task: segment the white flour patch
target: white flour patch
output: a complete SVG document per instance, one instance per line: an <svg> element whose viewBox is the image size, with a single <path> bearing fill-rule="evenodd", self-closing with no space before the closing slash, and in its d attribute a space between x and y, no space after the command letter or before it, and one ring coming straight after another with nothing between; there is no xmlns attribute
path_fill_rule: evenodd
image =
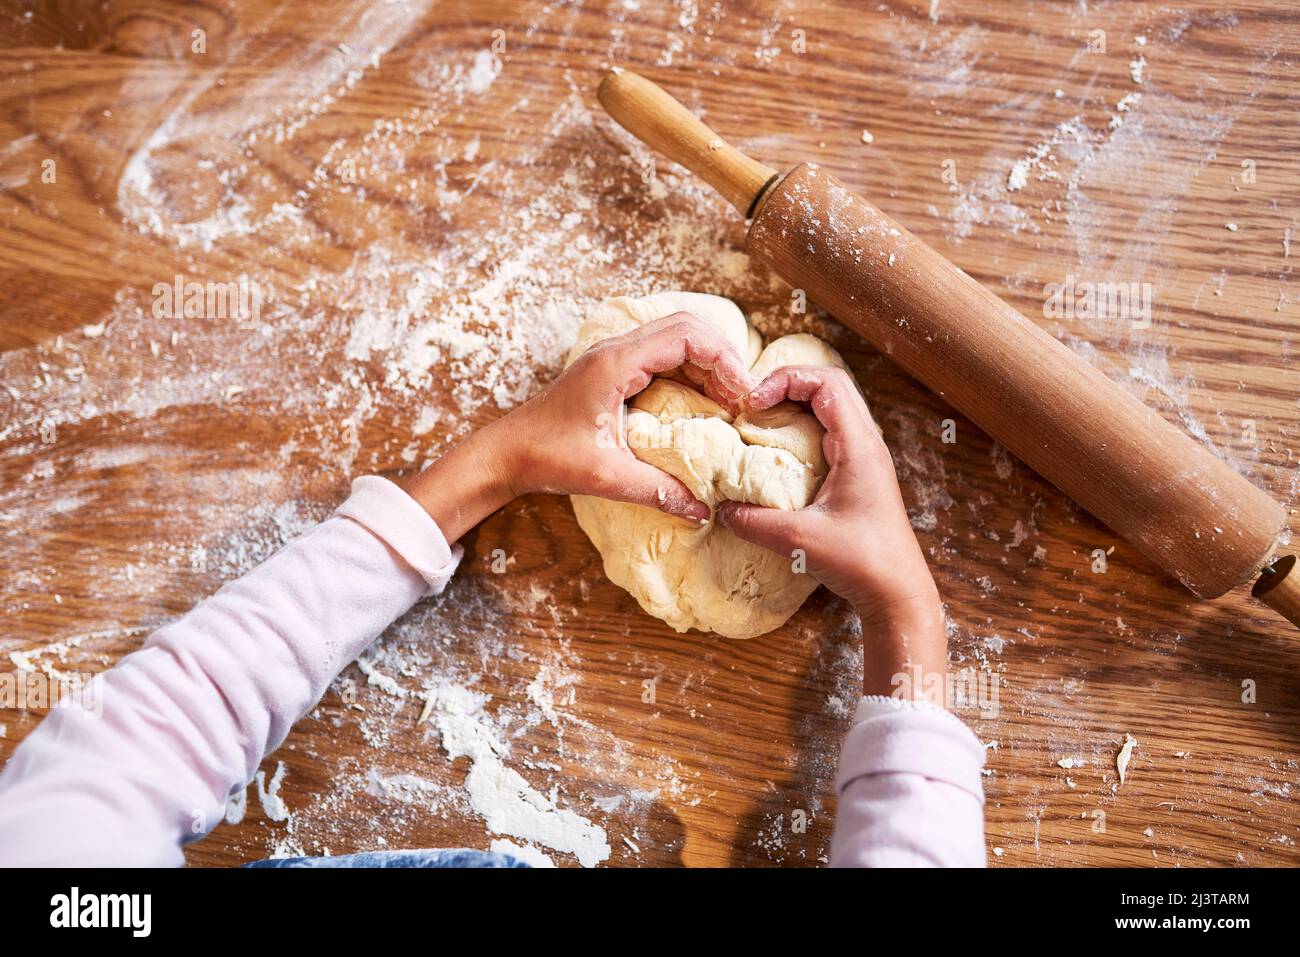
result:
<svg viewBox="0 0 1300 957"><path fill-rule="evenodd" d="M283 822L289 819L290 813L279 792L286 772L286 768L283 762L279 762L269 784L266 780L265 772L259 769L255 778L258 798L263 812L267 819L274 822Z"/></svg>
<svg viewBox="0 0 1300 957"><path fill-rule="evenodd" d="M529 701L536 705L544 718L560 729L561 714L556 708L573 705L576 699L576 686L581 680L581 674L575 670L566 669L556 661L543 661L535 677L525 690Z"/></svg>
<svg viewBox="0 0 1300 957"><path fill-rule="evenodd" d="M406 693L397 680L374 667L365 657L357 658L355 663L361 672L366 675L368 684L377 688L382 692L398 698L404 698Z"/></svg>
<svg viewBox="0 0 1300 957"><path fill-rule="evenodd" d="M481 50L476 54L471 68L465 82L465 88L470 94L480 95L486 92L500 74L502 67L501 61L489 50Z"/></svg>
<svg viewBox="0 0 1300 957"><path fill-rule="evenodd" d="M246 786L231 796L228 800L224 818L225 823L235 825L241 824L246 815L248 799L248 787Z"/></svg>
<svg viewBox="0 0 1300 957"><path fill-rule="evenodd" d="M508 752L489 726L483 713L481 699L465 688L444 685L429 692L421 720L430 720L438 730L443 748L450 758L468 757L472 762L465 784L471 806L482 817L490 832L509 835L559 851L574 854L584 867L592 867L609 858L611 850L604 829L568 810L557 806L554 796L548 797L535 790L520 774L505 765L503 759Z"/></svg>
<svg viewBox="0 0 1300 957"><path fill-rule="evenodd" d="M1130 77L1135 84L1145 84L1147 63L1144 56L1140 54L1129 62Z"/></svg>
<svg viewBox="0 0 1300 957"><path fill-rule="evenodd" d="M492 852L506 854L535 868L555 868L555 864L546 854L534 847L526 845L522 846L506 839L497 839L492 841L489 848Z"/></svg>

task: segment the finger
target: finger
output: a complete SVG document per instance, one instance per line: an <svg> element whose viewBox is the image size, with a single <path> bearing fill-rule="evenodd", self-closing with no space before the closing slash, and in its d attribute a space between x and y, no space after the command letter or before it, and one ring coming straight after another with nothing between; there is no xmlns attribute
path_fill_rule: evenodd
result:
<svg viewBox="0 0 1300 957"><path fill-rule="evenodd" d="M722 406L733 415L740 411L740 402L741 396L731 394L730 390L720 390L713 381L710 370L700 368L689 363L681 366L680 374L694 387Z"/></svg>
<svg viewBox="0 0 1300 957"><path fill-rule="evenodd" d="M806 513L792 512L729 501L720 504L716 512L718 521L739 538L788 557L805 537L802 531L806 523Z"/></svg>
<svg viewBox="0 0 1300 957"><path fill-rule="evenodd" d="M743 400L743 406L758 410L768 409L785 400L807 403L826 431L823 447L831 467L860 447L881 443L881 434L855 385L847 372L842 369L830 367L788 366L775 370Z"/></svg>
<svg viewBox="0 0 1300 957"><path fill-rule="evenodd" d="M745 398L746 406L760 410L770 408L784 400L808 403L824 427L832 430L852 427L871 420L866 405L848 373L841 368L814 366L785 366L774 371Z"/></svg>
<svg viewBox="0 0 1300 957"><path fill-rule="evenodd" d="M626 461L620 461L594 493L601 497L651 507L698 525L707 522L710 516L709 506L698 500L682 482L662 470L629 456Z"/></svg>
<svg viewBox="0 0 1300 957"><path fill-rule="evenodd" d="M691 365L705 374L703 385L707 394L716 401L734 402L754 387L754 382L738 352L721 333L687 313L676 313L609 341L608 347L626 369L625 393L632 394L643 389L654 375Z"/></svg>

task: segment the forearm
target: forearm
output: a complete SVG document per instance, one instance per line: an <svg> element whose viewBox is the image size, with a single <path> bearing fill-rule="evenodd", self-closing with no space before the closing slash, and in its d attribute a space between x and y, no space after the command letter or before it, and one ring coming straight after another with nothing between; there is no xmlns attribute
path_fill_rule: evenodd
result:
<svg viewBox="0 0 1300 957"><path fill-rule="evenodd" d="M0 860L8 864L180 864L180 845L207 832L220 821L230 794L246 786L265 755L280 745L293 723L315 704L336 674L421 596L442 588L459 559L422 511L397 488L381 479L362 479L337 514L148 639L143 647L104 675L102 716L72 709L55 711L24 741L0 776Z"/></svg>
<svg viewBox="0 0 1300 957"><path fill-rule="evenodd" d="M876 592L867 614L861 614L864 649L864 695L844 744L837 783L839 798L831 857L833 866L984 866L982 768L985 750L969 729L945 709L947 705L947 643L942 608L928 573L908 577L923 584L911 594L894 597Z"/></svg>

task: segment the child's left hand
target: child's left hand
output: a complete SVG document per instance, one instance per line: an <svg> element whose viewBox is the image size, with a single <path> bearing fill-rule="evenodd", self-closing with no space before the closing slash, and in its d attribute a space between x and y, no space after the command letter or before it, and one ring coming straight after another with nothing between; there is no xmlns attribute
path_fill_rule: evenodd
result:
<svg viewBox="0 0 1300 957"><path fill-rule="evenodd" d="M403 486L433 517L448 540L453 542L488 515L517 496L533 492L590 495L649 506L697 523L708 518L709 510L676 478L635 458L621 441L622 404L649 385L654 375L683 367L699 388L720 404L731 408L755 386L741 357L721 334L687 313L678 313L593 346L540 395L468 437Z"/></svg>

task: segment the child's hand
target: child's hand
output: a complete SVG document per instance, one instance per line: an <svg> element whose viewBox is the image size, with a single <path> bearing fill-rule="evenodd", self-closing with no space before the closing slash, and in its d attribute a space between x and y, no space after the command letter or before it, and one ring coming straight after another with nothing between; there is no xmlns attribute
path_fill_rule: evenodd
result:
<svg viewBox="0 0 1300 957"><path fill-rule="evenodd" d="M646 505L697 523L708 518L710 510L677 479L635 457L622 441L622 404L649 384L654 375L681 368L697 387L729 409L754 386L742 359L723 335L687 313L678 313L592 346L541 394L469 436L428 469L407 483L406 489L429 510L450 542L513 497L533 492L589 495Z"/></svg>
<svg viewBox="0 0 1300 957"><path fill-rule="evenodd" d="M697 522L709 518L709 507L696 499L684 484L664 471L638 460L622 442L623 403L649 385L654 375L682 368L700 390L730 409L754 384L741 358L723 335L687 313L678 313L593 346L568 368L547 390L504 418L499 425L512 431L516 494L535 492L591 495L658 508L668 513Z"/></svg>
<svg viewBox="0 0 1300 957"><path fill-rule="evenodd" d="M872 647L868 655L867 693L889 694L891 676L917 664L927 673L946 671L946 640L937 590L907 516L889 451L851 379L843 370L814 367L787 367L774 371L744 400L747 407L765 410L786 399L807 403L826 430L822 445L830 469L812 505L794 512L729 502L718 507L718 519L739 537L791 558L797 548L805 554L808 573L856 607L868 638L888 647Z"/></svg>

